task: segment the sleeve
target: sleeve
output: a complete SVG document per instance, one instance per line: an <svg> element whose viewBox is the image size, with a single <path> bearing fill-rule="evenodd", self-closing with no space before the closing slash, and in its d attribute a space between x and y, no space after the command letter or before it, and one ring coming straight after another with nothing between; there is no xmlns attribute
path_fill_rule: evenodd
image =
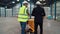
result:
<svg viewBox="0 0 60 34"><path fill-rule="evenodd" d="M35 16L35 8L34 8L31 15L34 16Z"/></svg>
<svg viewBox="0 0 60 34"><path fill-rule="evenodd" d="M27 10L27 14L30 15L28 11L28 8Z"/></svg>
<svg viewBox="0 0 60 34"><path fill-rule="evenodd" d="M42 16L46 16L44 8L43 7Z"/></svg>

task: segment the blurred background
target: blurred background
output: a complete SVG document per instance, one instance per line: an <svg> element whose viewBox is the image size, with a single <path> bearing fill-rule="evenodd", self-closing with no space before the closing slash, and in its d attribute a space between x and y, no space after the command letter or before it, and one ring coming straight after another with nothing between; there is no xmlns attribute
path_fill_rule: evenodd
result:
<svg viewBox="0 0 60 34"><path fill-rule="evenodd" d="M22 5L22 3L24 0L0 0L0 34L20 34L20 29L21 31L20 25L17 20L17 16L19 9ZM44 34L60 34L60 0L25 0L28 1L29 2L28 6L29 10L30 15L31 14L34 7L35 7L35 3L38 1L39 1L43 4L42 5L45 10L46 16L48 19L45 19L44 22L44 27L43 25L44 29ZM39 27L38 28L39 30Z"/></svg>

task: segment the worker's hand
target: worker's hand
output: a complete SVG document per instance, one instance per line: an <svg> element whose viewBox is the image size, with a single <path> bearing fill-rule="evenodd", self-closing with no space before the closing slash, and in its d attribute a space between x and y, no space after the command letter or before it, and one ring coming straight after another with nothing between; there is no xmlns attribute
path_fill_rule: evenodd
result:
<svg viewBox="0 0 60 34"><path fill-rule="evenodd" d="M28 25L28 20L27 23Z"/></svg>
<svg viewBox="0 0 60 34"><path fill-rule="evenodd" d="M30 16L30 14L28 13L29 18Z"/></svg>

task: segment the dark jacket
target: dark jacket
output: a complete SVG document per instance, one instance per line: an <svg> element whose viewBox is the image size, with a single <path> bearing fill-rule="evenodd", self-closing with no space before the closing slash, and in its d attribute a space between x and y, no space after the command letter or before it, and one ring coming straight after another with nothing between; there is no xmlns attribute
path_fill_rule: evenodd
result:
<svg viewBox="0 0 60 34"><path fill-rule="evenodd" d="M44 8L43 8L39 6L37 7L35 7L32 12L32 16L35 16L35 22L43 23L41 22L43 22L43 18L45 15L45 13Z"/></svg>

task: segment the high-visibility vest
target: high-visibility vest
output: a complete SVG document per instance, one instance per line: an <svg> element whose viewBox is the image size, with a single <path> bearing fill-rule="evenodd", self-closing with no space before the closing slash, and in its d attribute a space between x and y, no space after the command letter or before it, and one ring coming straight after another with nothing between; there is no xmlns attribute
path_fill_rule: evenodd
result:
<svg viewBox="0 0 60 34"><path fill-rule="evenodd" d="M28 21L28 17L27 8L24 6L22 6L19 10L18 17L18 21L21 22L27 22Z"/></svg>

